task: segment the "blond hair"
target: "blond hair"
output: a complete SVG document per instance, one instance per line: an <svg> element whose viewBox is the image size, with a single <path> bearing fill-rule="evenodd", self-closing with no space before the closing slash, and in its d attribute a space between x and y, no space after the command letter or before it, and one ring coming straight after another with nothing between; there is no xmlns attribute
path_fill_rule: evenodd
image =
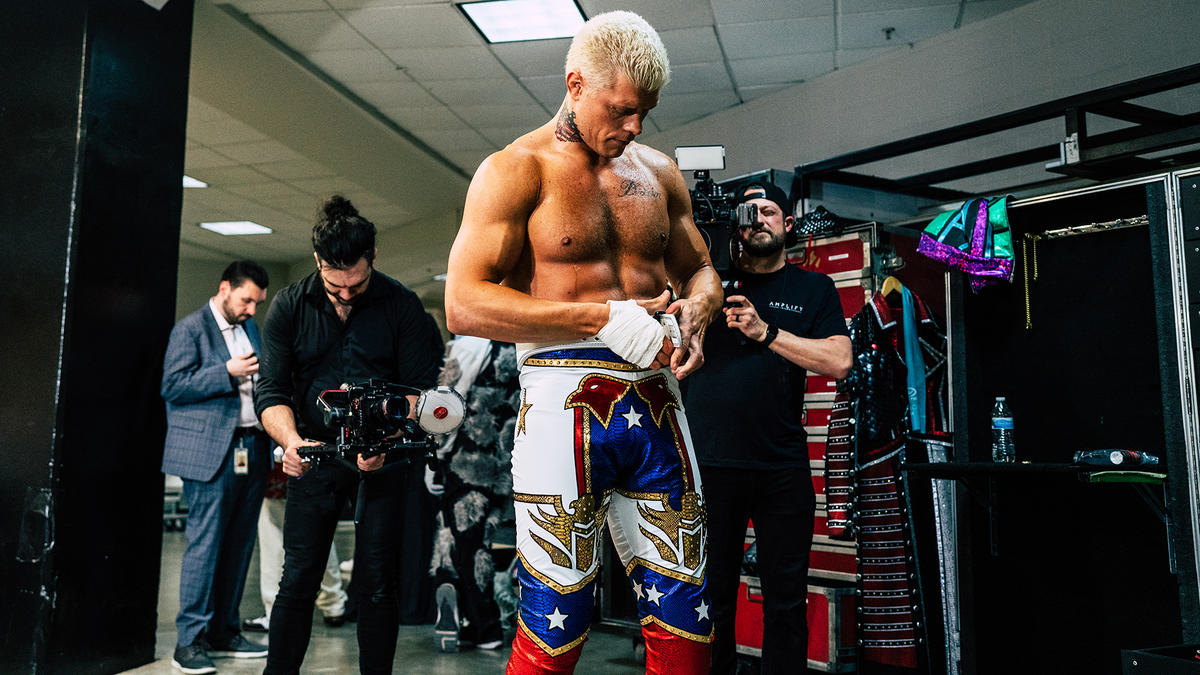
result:
<svg viewBox="0 0 1200 675"><path fill-rule="evenodd" d="M670 67L665 47L656 31L639 15L626 11L612 11L595 16L588 20L572 40L566 59L566 73L576 71L588 78L593 78L603 87L613 86L617 72L623 72L640 91L657 92L670 80Z"/></svg>

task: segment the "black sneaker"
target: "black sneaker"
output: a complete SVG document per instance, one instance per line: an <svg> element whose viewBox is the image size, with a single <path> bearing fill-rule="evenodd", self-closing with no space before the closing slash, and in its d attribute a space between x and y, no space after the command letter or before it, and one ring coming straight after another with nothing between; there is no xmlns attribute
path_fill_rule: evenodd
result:
<svg viewBox="0 0 1200 675"><path fill-rule="evenodd" d="M207 655L204 647L199 644L193 644L186 646L177 646L173 654L172 663L173 667L184 673L191 675L200 675L217 672L216 668Z"/></svg>
<svg viewBox="0 0 1200 675"><path fill-rule="evenodd" d="M226 643L212 646L209 650L209 655L213 657L228 657L244 659L251 658L260 658L268 656L267 646L247 639L238 633Z"/></svg>
<svg viewBox="0 0 1200 675"><path fill-rule="evenodd" d="M455 587L449 583L443 583L436 589L435 600L438 612L435 627L435 646L438 651L445 653L453 653L458 651L459 643L459 629L460 625L457 604L457 595Z"/></svg>

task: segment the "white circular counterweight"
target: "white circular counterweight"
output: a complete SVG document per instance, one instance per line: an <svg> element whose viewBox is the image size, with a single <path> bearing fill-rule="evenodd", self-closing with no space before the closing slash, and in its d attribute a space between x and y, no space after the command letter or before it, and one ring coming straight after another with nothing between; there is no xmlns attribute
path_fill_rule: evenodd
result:
<svg viewBox="0 0 1200 675"><path fill-rule="evenodd" d="M440 386L433 389L426 390L421 393L416 405L416 421L421 428L428 433L435 434L444 434L455 430L461 425L465 412L465 401L455 390L447 386Z"/></svg>

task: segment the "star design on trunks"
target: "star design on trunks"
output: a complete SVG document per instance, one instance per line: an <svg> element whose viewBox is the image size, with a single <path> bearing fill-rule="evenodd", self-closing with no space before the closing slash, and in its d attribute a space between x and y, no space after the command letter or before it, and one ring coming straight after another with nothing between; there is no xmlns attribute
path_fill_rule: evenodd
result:
<svg viewBox="0 0 1200 675"><path fill-rule="evenodd" d="M633 590L636 598L641 599L642 597L642 585L635 581L632 584Z"/></svg>
<svg viewBox="0 0 1200 675"><path fill-rule="evenodd" d="M622 415L627 420L628 428L641 427L640 420L642 416L630 405L628 412Z"/></svg>
<svg viewBox="0 0 1200 675"><path fill-rule="evenodd" d="M700 621L710 619L709 612L710 606L703 600L701 600L700 604L694 608L698 615L697 621Z"/></svg>
<svg viewBox="0 0 1200 675"><path fill-rule="evenodd" d="M521 398L521 402L518 421L517 430L518 435L526 433L526 428L525 424L526 414L533 405L526 403L526 391L522 388Z"/></svg>
<svg viewBox="0 0 1200 675"><path fill-rule="evenodd" d="M647 600L661 607L660 598L665 594L658 590L655 584L646 590Z"/></svg>
<svg viewBox="0 0 1200 675"><path fill-rule="evenodd" d="M558 607L556 605L552 613L544 616L549 620L549 629L557 628L561 630L565 630L564 622L568 617L569 615L561 613Z"/></svg>

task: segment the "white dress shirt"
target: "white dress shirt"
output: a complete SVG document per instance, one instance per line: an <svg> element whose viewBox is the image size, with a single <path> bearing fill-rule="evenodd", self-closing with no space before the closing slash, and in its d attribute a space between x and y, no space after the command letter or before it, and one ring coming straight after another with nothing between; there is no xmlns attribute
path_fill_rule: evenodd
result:
<svg viewBox="0 0 1200 675"><path fill-rule="evenodd" d="M209 301L209 306L220 329L231 356L235 358L255 350L243 326L239 324L230 324L225 317L213 298ZM241 403L239 427L259 426L259 422L254 409L253 395L256 375L236 377Z"/></svg>

